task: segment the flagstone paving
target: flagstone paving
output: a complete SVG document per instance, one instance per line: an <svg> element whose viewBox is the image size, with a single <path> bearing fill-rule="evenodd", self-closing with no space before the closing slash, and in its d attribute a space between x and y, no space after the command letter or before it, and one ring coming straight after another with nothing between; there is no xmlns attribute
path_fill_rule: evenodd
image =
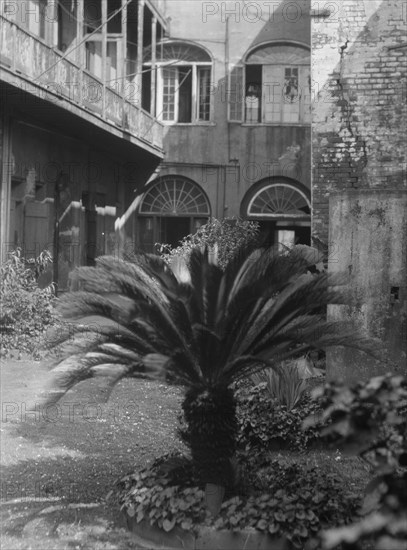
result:
<svg viewBox="0 0 407 550"><path fill-rule="evenodd" d="M5 550L30 549L60 550L65 549L135 549L139 548L125 528L120 512L115 505L105 500L117 477L143 465L165 452L181 447L175 434L176 416L179 409L180 391L146 380L125 380L118 385L107 404L97 402L107 394L103 384L94 380L84 382L65 396L59 405L46 410L35 407L48 375L49 362L1 360L1 395L2 407L1 430L1 513L2 531L1 548Z"/></svg>

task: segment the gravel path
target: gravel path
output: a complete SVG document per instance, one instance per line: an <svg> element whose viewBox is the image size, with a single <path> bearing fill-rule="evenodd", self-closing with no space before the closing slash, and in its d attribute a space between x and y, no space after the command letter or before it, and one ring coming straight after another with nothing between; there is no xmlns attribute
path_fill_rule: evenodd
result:
<svg viewBox="0 0 407 550"><path fill-rule="evenodd" d="M6 550L29 549L114 549L137 548L130 535L121 527L121 514L112 506L106 505L105 498L117 478L166 452L181 446L175 435L176 415L179 409L180 393L178 389L143 380L125 380L118 385L107 404L99 404L96 397L103 397L103 387L96 381L83 382L65 397L57 407L31 413L27 412L44 385L49 366L45 363L7 360L1 362L2 413L1 434L2 493L1 497L2 547Z"/></svg>

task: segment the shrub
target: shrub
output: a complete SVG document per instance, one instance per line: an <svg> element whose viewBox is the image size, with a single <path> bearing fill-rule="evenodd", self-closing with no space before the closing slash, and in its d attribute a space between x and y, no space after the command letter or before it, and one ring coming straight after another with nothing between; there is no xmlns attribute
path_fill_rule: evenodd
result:
<svg viewBox="0 0 407 550"><path fill-rule="evenodd" d="M245 221L238 218L226 218L220 221L213 217L208 223L200 227L195 234L188 235L181 241L181 245L173 249L168 245L159 245L162 252L162 256L169 264L173 263L175 259L182 258L186 264L188 263L190 255L193 249L207 246L216 258L218 266L224 269L229 261L233 258L241 247L247 245L256 241L259 233L259 225L255 222Z"/></svg>
<svg viewBox="0 0 407 550"><path fill-rule="evenodd" d="M294 408L301 398L307 387L307 379L319 377L323 375L322 371L314 367L307 357L304 357L293 361L284 361L278 368L274 369L269 368L252 375L251 378L255 385L262 383L266 384L265 388L272 399L275 399L280 405L284 405L289 411Z"/></svg>
<svg viewBox="0 0 407 550"><path fill-rule="evenodd" d="M192 463L187 459L172 455L156 460L153 465L133 474L126 475L117 484L119 503L130 517L135 517L137 522L144 520L169 532L176 526L193 531L196 525L211 525L218 529L236 530L251 527L275 537L284 537L290 541L289 547L302 548L307 540L316 537L321 528L348 523L357 509L358 502L354 494L343 491L342 482L337 476L323 474L310 467L284 464L280 461L270 462L263 467L263 482L259 485L255 480L248 495L235 494L223 502L219 516L214 519L204 508L204 492L193 475Z"/></svg>
<svg viewBox="0 0 407 550"><path fill-rule="evenodd" d="M400 376L387 375L373 378L367 383L360 383L350 389L341 383L331 383L315 392L315 396L320 398L324 407L323 418L331 422L323 429L322 434L348 453L357 454L374 468L375 477L366 487L366 496L363 509L365 516L362 520L346 527L327 531L323 536L324 548L331 550L342 543L355 550L362 548L363 541L368 541L374 545L375 550L399 549L406 548L407 526L407 380ZM305 425L312 425L316 422L311 417Z"/></svg>
<svg viewBox="0 0 407 550"><path fill-rule="evenodd" d="M243 450L256 452L282 448L301 452L319 439L319 433L317 427L310 427L306 430L302 430L302 423L307 416L318 413L321 408L305 394L293 409L289 409L270 396L265 383L261 383L257 386L249 389L241 389L237 391L238 401L237 414L239 427L238 442Z"/></svg>
<svg viewBox="0 0 407 550"><path fill-rule="evenodd" d="M38 355L38 349L40 345L40 340L49 326L54 323L57 317L52 306L55 294L53 284L43 289L39 288L37 282L38 277L52 260L49 251L42 252L38 258L27 261L22 257L21 249L17 249L9 254L9 258L1 264L0 271L1 275L0 298L2 306L1 320L2 346L2 354L5 355L14 349Z"/></svg>

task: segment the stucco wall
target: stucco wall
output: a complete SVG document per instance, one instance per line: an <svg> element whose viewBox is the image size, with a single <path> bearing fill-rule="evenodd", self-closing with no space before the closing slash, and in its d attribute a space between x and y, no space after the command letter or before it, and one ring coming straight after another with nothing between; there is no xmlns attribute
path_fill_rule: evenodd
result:
<svg viewBox="0 0 407 550"><path fill-rule="evenodd" d="M329 378L344 378L350 383L389 371L407 374L407 191L390 191L386 189L369 190L351 190L330 194L330 237L331 247L328 270L333 273L342 273L346 278L344 289L348 300L347 305L330 305L327 316L332 320L348 321L360 332L368 337L374 337L380 341L380 360L350 348L336 348L327 353L327 373Z"/></svg>
<svg viewBox="0 0 407 550"><path fill-rule="evenodd" d="M292 41L306 45L310 45L310 29L308 3L304 0L291 1L246 3L231 1L224 2L199 0L192 2L169 0L166 6L166 15L171 18L169 26L169 37L193 41L207 49L213 60L213 88L212 92L213 110L212 123L207 125L178 125L166 126L164 130L165 159L159 175L178 174L191 178L203 187L211 202L212 214L218 217L239 215L241 202L247 190L258 181L269 176L286 176L298 180L309 188L310 184L310 127L306 125L289 126L269 125L247 126L243 124L227 122L228 108L225 86L228 71L231 66L242 63L247 52L256 45L272 41Z"/></svg>

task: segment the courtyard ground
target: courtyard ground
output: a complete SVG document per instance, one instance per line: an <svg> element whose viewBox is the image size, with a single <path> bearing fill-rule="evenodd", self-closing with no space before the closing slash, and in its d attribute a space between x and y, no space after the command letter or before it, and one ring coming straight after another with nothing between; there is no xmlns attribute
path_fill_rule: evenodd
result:
<svg viewBox="0 0 407 550"><path fill-rule="evenodd" d="M145 380L125 380L117 386L107 404L100 405L96 401L97 396L103 396L104 389L95 381L86 381L64 397L59 406L29 414L28 409L37 401L35 397L43 389L49 366L46 362L1 360L1 395L2 407L1 430L1 517L2 529L1 548L5 550L30 549L60 550L65 549L138 549L137 545L124 527L119 510L106 503L106 496L117 478L138 466L143 466L164 452L180 447L175 431L180 395L178 390Z"/></svg>

